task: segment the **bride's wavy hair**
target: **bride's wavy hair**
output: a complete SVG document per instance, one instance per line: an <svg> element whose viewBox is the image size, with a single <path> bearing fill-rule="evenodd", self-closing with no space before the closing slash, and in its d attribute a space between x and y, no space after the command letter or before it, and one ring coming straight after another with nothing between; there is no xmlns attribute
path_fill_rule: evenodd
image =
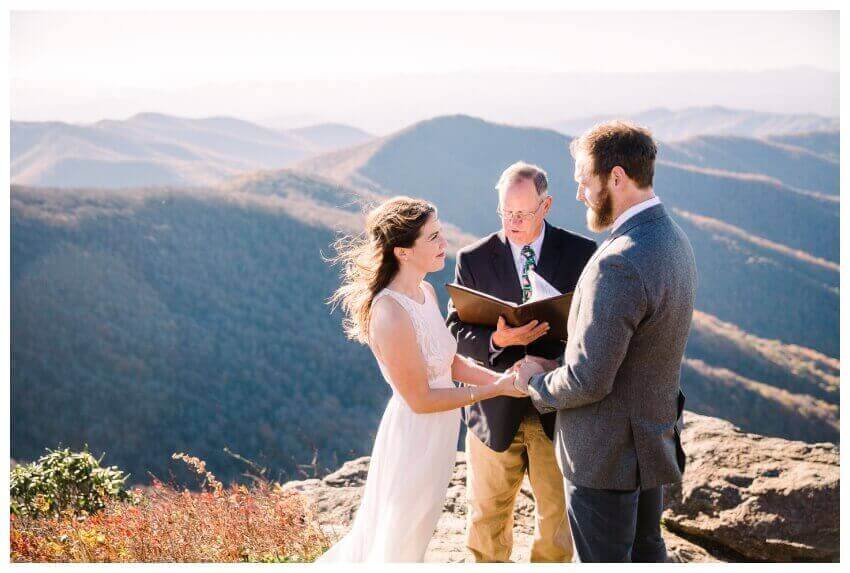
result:
<svg viewBox="0 0 850 573"><path fill-rule="evenodd" d="M369 342L368 332L373 300L376 294L389 285L399 270L399 262L394 253L394 247L411 248L431 214L436 212L436 207L429 202L404 196L397 196L385 201L367 213L364 234L342 237L334 242L335 256L327 260L333 264L341 265L341 285L327 301L334 309L340 305L344 312L343 327L347 337L364 344Z"/></svg>

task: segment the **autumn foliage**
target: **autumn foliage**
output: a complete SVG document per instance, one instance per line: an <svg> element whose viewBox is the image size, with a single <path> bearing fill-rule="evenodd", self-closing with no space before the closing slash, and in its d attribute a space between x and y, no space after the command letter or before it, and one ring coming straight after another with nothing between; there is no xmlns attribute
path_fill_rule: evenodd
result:
<svg viewBox="0 0 850 573"><path fill-rule="evenodd" d="M134 501L112 500L101 510L93 514L75 514L70 508L50 517L11 516L11 558L13 562L299 562L313 561L330 545L303 497L296 493L283 490L278 484L260 480L250 487L235 484L225 487L207 470L203 461L184 454L174 454L173 458L185 461L203 480L201 492L193 492L154 481L152 487L132 490Z"/></svg>

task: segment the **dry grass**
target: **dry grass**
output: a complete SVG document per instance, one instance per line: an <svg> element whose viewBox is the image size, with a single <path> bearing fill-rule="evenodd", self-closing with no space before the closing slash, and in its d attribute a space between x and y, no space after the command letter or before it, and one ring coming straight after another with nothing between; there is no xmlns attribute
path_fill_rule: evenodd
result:
<svg viewBox="0 0 850 573"><path fill-rule="evenodd" d="M278 484L261 481L250 487L233 484L225 488L205 467L202 461L183 454L175 454L175 458L187 462L205 480L202 492L179 490L155 480L152 488L134 490L137 503L114 502L95 515L75 516L70 511L53 518L11 518L11 561L19 562L312 562L330 545L303 497L294 492L283 492Z"/></svg>

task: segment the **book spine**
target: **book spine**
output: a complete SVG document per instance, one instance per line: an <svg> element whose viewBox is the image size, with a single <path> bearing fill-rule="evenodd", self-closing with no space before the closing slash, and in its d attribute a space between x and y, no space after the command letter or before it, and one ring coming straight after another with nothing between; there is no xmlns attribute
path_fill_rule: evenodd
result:
<svg viewBox="0 0 850 573"><path fill-rule="evenodd" d="M525 324L531 320L528 309L528 307L524 307L520 306L515 309L515 315L516 319L520 326Z"/></svg>

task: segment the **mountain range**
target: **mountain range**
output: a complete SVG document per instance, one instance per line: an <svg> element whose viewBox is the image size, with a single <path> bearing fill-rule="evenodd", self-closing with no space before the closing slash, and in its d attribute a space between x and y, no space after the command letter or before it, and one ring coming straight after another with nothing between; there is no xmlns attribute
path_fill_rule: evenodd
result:
<svg viewBox="0 0 850 573"><path fill-rule="evenodd" d="M140 113L124 121L104 120L88 125L77 125L58 122L11 122L11 181L16 184L69 187L131 187L165 185L192 186L212 185L242 173L285 166L309 156L365 142L373 136L352 127L335 124L324 124L289 130L275 130L245 121L227 117L192 119L152 113Z"/></svg>
<svg viewBox="0 0 850 573"><path fill-rule="evenodd" d="M159 185L194 186L213 185L239 175L263 169L277 169L336 150L348 149L376 139L362 130L342 124L319 124L292 129L276 129L230 117L187 118L142 112L122 121L104 120L83 126L59 122L11 122L11 180L14 184L61 187L131 187ZM635 114L630 118L655 130L656 136L666 143L668 160L690 165L772 175L784 175L784 183L804 189L837 186L838 160L838 119L811 115L773 114L715 107L707 108L688 108L676 111L657 109ZM554 128L568 135L578 133L604 117L600 116L562 123ZM822 160L819 164L815 157L798 158L812 153Z"/></svg>
<svg viewBox="0 0 850 573"><path fill-rule="evenodd" d="M367 348L345 340L338 320L324 302L337 283L337 273L324 260L337 233L358 231L364 207L394 193L420 196L435 202L455 248L497 228L495 183L503 168L521 158L547 168L554 200L550 222L584 234L584 208L575 201L567 137L553 130L498 125L468 116L446 116L416 124L399 132L305 160L288 169L262 171L230 178L225 183L191 188L81 189L12 186L12 456L29 460L58 442L109 452L105 462L129 469L140 482L148 470L164 477L177 469L168 461L173 450L201 455L224 479L239 479L242 463L222 452L223 447L292 477L337 467L342 460L368 453L388 391ZM727 419L749 431L812 442L839 440L839 297L837 169L829 154L837 154L837 139L795 135L786 140L729 137L728 143L751 160L735 162L739 154L724 152L725 138L709 136L662 145L654 186L669 212L691 237L700 277L695 317L682 374L688 409ZM453 261L429 279L446 302L441 284L452 279Z"/></svg>
<svg viewBox="0 0 850 573"><path fill-rule="evenodd" d="M119 97L113 97L114 84L92 78L61 82L62 98L48 97L60 87L50 81L33 78L10 78L11 115L17 119L40 120L62 117L74 122L89 122L105 117L126 117L140 110L159 110L176 116L237 116L263 124L292 127L312 123L356 121L356 125L372 133L386 135L429 117L461 113L517 125L551 126L557 121L610 113L627 114L660 107L676 110L695 107L719 106L784 114L816 114L833 118L840 116L840 71L801 66L766 70L750 70L612 71L601 68L586 71L560 72L538 68L539 62L529 61L514 69L472 70L433 73L412 71L402 74L376 74L371 77L325 77L278 79L271 76L255 81L225 81L173 88L122 87ZM583 57L577 52L565 55L567 60Z"/></svg>
<svg viewBox="0 0 850 573"><path fill-rule="evenodd" d="M810 114L766 113L758 111L735 109L719 106L693 107L676 110L657 108L635 113L606 114L583 117L555 122L550 127L564 134L574 136L583 132L597 123L614 119L627 119L651 128L655 137L664 141L674 141L701 135L713 135L755 137L765 137L816 132L837 132L840 126L839 118Z"/></svg>

